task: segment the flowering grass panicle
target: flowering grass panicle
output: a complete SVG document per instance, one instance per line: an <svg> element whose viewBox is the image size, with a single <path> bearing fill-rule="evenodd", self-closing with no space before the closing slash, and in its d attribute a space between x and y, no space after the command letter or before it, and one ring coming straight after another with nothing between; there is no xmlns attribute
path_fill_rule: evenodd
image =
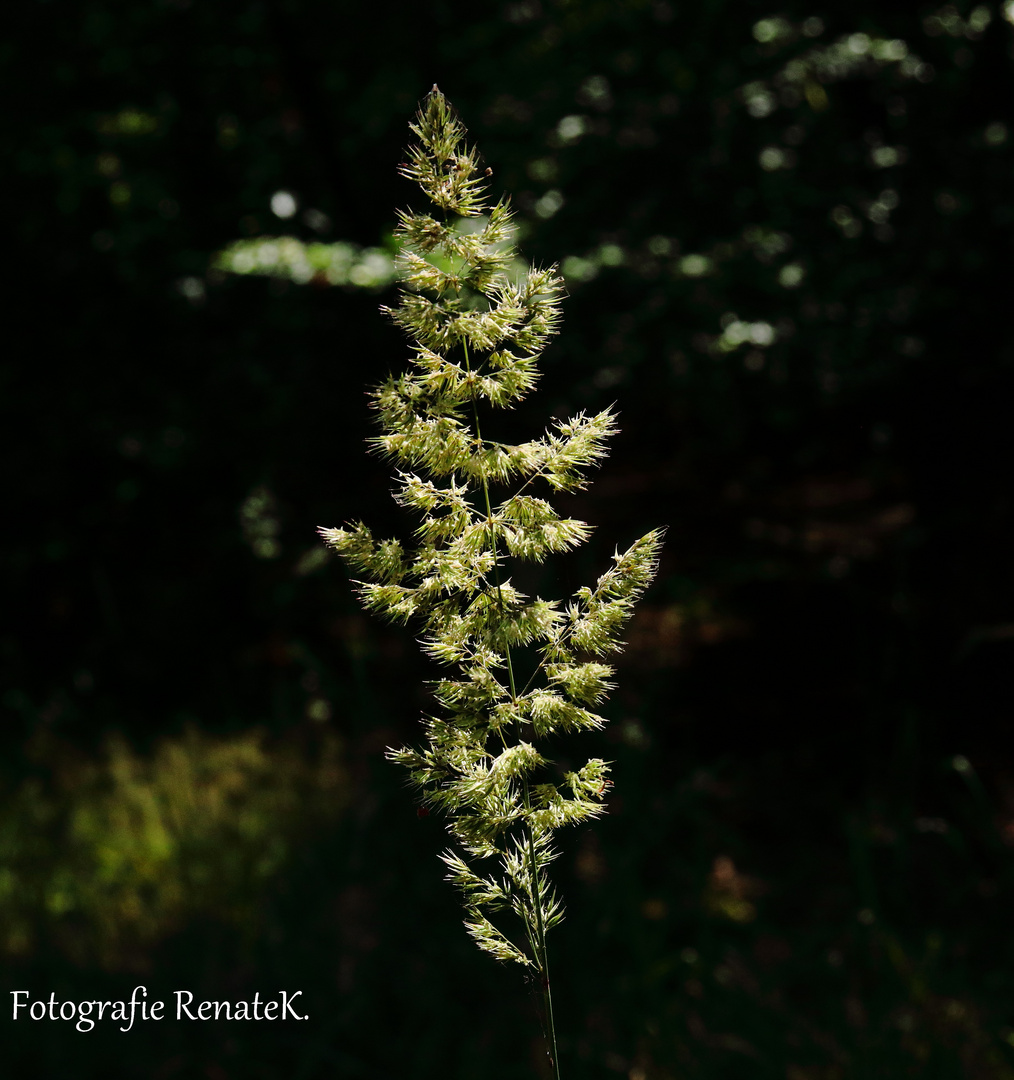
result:
<svg viewBox="0 0 1014 1080"><path fill-rule="evenodd" d="M611 409L557 423L533 441L509 444L483 437L480 419L487 411L515 407L537 384L539 356L557 330L563 284L554 267L517 273L511 210L506 199L489 206L477 153L464 143L465 129L435 86L410 127L417 139L400 173L417 182L435 207L436 215L401 211L397 228L401 303L387 312L412 340L410 369L390 377L372 393L382 433L371 442L395 464L396 501L417 516L414 546L375 538L364 524L319 530L352 568L363 605L399 623L417 622L424 650L448 671L432 687L441 715L424 717L424 746L388 751L389 758L407 768L425 806L444 815L455 846L443 855L448 877L463 893L468 931L483 951L531 969L543 988L550 1054L559 1077L545 935L563 916L547 876L556 829L602 815L609 774L607 762L594 757L576 771L557 776L544 752L555 734L600 728L605 720L593 711L612 688L613 669L605 660L620 649L619 632L656 571L662 533L655 529L615 556L594 587L582 587L568 602L525 596L505 574L513 561L540 561L581 544L591 533L586 522L560 516L544 494L584 488L588 469L606 457L606 441L617 429Z"/></svg>

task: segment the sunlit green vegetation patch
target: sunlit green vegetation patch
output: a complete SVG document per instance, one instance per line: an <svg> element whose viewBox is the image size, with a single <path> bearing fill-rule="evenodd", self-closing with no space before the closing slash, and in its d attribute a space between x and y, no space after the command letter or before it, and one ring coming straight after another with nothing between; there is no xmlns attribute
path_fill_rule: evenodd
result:
<svg viewBox="0 0 1014 1080"><path fill-rule="evenodd" d="M43 777L30 779L5 794L0 809L0 949L11 957L32 952L41 936L52 940L75 961L114 969L144 966L145 951L194 918L209 916L248 930L256 925L263 887L284 870L296 843L319 825L336 821L349 794L336 736L324 735L311 747L269 744L260 730L216 738L192 729L182 736L161 739L151 755L138 754L123 738L110 738L101 754L87 759L57 745L42 751Z"/></svg>

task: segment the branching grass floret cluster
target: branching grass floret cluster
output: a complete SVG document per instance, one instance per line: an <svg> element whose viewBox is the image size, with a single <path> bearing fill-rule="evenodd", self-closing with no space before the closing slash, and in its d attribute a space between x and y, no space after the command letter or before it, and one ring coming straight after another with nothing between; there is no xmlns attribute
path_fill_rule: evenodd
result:
<svg viewBox="0 0 1014 1080"><path fill-rule="evenodd" d="M364 524L319 531L355 571L363 605L401 624L413 620L422 628L422 648L449 673L432 686L443 715L425 717L426 746L389 751L388 757L406 767L426 806L444 814L458 848L443 855L449 877L463 892L468 930L485 952L532 968L541 979L552 1028L545 935L563 916L547 877L556 829L601 816L610 769L600 758L555 779L544 751L553 735L602 727L604 720L593 711L612 688L613 667L603 661L621 648L619 632L656 571L662 531L651 531L614 559L594 587L583 587L567 602L525 596L505 574L513 560L538 562L583 543L592 531L583 521L560 516L543 494L584 488L588 470L606 457L606 440L618 429L611 409L554 423L541 437L513 445L483 437L480 419L488 410L514 407L537 385L539 356L557 330L563 284L554 267L514 275L513 217L506 199L489 207L477 153L464 144L465 129L435 86L410 128L417 139L400 171L425 191L439 215L399 213L401 300L389 314L413 341L410 370L390 377L372 394L382 433L371 442L396 465L396 501L419 517L413 548L394 540L377 540ZM490 920L504 912L518 916L513 932ZM480 874L475 866L494 858L497 870ZM531 676L519 687L520 663Z"/></svg>

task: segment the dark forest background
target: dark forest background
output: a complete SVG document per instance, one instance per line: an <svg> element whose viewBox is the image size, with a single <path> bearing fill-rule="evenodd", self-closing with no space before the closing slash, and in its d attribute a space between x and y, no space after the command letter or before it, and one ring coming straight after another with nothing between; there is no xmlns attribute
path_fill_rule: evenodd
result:
<svg viewBox="0 0 1014 1080"><path fill-rule="evenodd" d="M501 190L514 198L528 260L562 264L570 293L541 385L517 419L533 435L551 416L618 403L623 431L595 483L565 508L598 526L594 541L541 582L551 596L598 575L612 553L658 523L670 526L661 576L631 624L607 731L559 751L615 761L609 818L567 836L557 875L570 914L551 944L563 1074L576 1079L1014 1077L1014 761L1010 740L1014 646L1014 326L1011 314L1014 6L573 0L389 5L293 0L31 0L9 11L0 56L4 77L5 340L0 367L4 574L0 652L0 912L5 1060L14 1075L121 1078L518 1077L546 1074L535 1009L521 978L475 951L436 857L445 839L439 820L422 817L382 748L415 740L429 676L411 635L362 616L340 565L321 554L314 529L359 517L387 534L405 530L382 462L366 454L368 388L407 358L404 339L376 310L395 295L382 272L397 208L421 198L396 172L416 105L435 80L459 110ZM184 988L214 1001L303 990L307 1023L147 1023L129 1033L10 1019L8 989L73 1001L127 996L140 983L157 999ZM280 235L374 255L375 277L290 273L259 244ZM239 241L261 256L239 273L219 254Z"/></svg>

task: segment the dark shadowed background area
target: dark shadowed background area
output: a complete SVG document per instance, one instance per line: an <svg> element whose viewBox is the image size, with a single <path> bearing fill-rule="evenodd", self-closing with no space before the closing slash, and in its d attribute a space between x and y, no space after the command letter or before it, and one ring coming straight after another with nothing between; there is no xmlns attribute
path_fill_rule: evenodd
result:
<svg viewBox="0 0 1014 1080"><path fill-rule="evenodd" d="M372 428L365 391L408 357L404 339L376 310L390 301L394 209L422 199L396 172L417 103L437 80L519 213L525 257L561 266L569 288L562 333L545 355L543 384L511 422L527 438L553 417L617 402L623 431L591 489L559 502L598 527L591 545L546 569L535 586L556 597L602 572L611 553L659 523L670 526L661 575L631 624L606 731L559 747L560 761L597 754L615 762L610 816L566 837L557 875L569 916L550 943L564 1076L576 1080L1014 1078L1014 755L1011 751L1014 643L1014 359L1010 269L1014 220L1014 3L919 5L583 0L388 5L302 0L30 0L11 12L4 41L5 348L0 363L4 583L0 635L0 941L4 1059L16 1076L99 1078L512 1078L547 1075L534 1005L521 976L476 952L436 857L446 836L436 817L423 818L383 747L416 740L429 668L408 632L363 617L341 566L318 546L314 527L363 518L383 534L404 532L384 463L364 452ZM61 1001L121 998L142 983L154 999L234 1000L300 990L307 1022L154 1022L78 1033L70 1022L11 1020L11 989Z"/></svg>

